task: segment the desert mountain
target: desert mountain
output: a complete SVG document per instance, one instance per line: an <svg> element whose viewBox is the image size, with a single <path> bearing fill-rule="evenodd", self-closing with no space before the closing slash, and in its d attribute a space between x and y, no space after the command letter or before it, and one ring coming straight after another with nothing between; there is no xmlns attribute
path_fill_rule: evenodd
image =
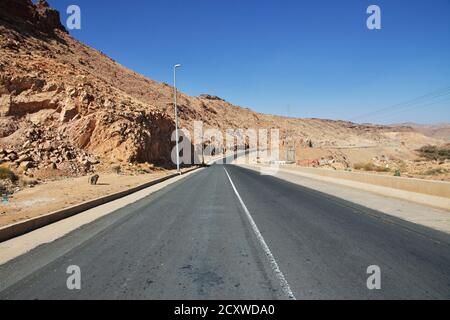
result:
<svg viewBox="0 0 450 320"><path fill-rule="evenodd" d="M428 125L419 124L411 123L405 123L403 124L395 125L393 126L404 127L408 127L412 130L423 134L426 136L437 139L446 140L444 141L450 142L450 123L444 123Z"/></svg>
<svg viewBox="0 0 450 320"><path fill-rule="evenodd" d="M59 13L51 8L45 0L35 5L29 0L0 0L0 162L13 163L24 171L31 170L60 170L70 174L81 174L87 172L97 163L142 163L146 162L161 165L169 165L172 147L171 136L174 127L173 116L172 87L149 79L126 68L100 52L81 43L69 35L60 21ZM179 104L181 126L192 130L193 121L203 121L206 126L220 129L281 128L283 145L289 137L299 149L313 146L321 150L366 150L373 147L376 152L412 158L412 150L426 144L442 144L441 135L426 136L410 126L392 126L360 125L349 122L314 119L296 119L256 113L249 109L236 106L220 98L205 94L194 98L180 92Z"/></svg>

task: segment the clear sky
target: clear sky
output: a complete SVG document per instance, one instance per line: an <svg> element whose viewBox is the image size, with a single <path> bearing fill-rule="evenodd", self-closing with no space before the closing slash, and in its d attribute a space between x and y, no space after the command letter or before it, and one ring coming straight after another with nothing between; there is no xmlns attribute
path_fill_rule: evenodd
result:
<svg viewBox="0 0 450 320"><path fill-rule="evenodd" d="M450 0L291 0L130 0L126 1L90 0L49 0L61 12L63 22L67 19L66 9L69 4L79 4L82 14L82 30L70 31L74 37L105 53L124 65L155 80L172 83L171 65L182 62L183 66L179 71L179 88L190 95L205 93L217 95L235 104L261 112L301 117L310 117L391 123L412 121L422 123L450 122ZM375 4L381 7L382 30L369 30L366 26L367 6ZM439 90L441 94L430 95L410 104L390 107ZM363 118L359 116L381 109L386 110Z"/></svg>

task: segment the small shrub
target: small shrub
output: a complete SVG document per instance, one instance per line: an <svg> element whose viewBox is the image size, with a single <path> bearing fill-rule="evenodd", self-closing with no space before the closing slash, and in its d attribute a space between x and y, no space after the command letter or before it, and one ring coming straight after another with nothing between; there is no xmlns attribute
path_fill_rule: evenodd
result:
<svg viewBox="0 0 450 320"><path fill-rule="evenodd" d="M355 163L354 165L354 169L357 170L364 170L366 167L367 163Z"/></svg>
<svg viewBox="0 0 450 320"><path fill-rule="evenodd" d="M435 169L430 169L422 173L422 175L430 176L434 176L448 173L448 170L447 170L443 168L433 168Z"/></svg>
<svg viewBox="0 0 450 320"><path fill-rule="evenodd" d="M354 169L359 170L370 171L374 171L375 167L373 163L369 162L365 163L361 162L362 163L357 163L354 165Z"/></svg>
<svg viewBox="0 0 450 320"><path fill-rule="evenodd" d="M5 186L0 182L0 196L6 194L7 190Z"/></svg>
<svg viewBox="0 0 450 320"><path fill-rule="evenodd" d="M10 180L11 182L15 182L18 180L18 176L12 171L9 169L4 167L0 167L0 180Z"/></svg>
<svg viewBox="0 0 450 320"><path fill-rule="evenodd" d="M398 170L395 170L394 176L397 177L401 177L401 171L397 169Z"/></svg>
<svg viewBox="0 0 450 320"><path fill-rule="evenodd" d="M375 165L371 162L366 162L368 163L358 163L354 164L354 169L359 170L367 171L384 172L389 172L390 170L389 168Z"/></svg>
<svg viewBox="0 0 450 320"><path fill-rule="evenodd" d="M138 174L142 174L141 175L143 174L147 174L151 172L147 169L138 169Z"/></svg>

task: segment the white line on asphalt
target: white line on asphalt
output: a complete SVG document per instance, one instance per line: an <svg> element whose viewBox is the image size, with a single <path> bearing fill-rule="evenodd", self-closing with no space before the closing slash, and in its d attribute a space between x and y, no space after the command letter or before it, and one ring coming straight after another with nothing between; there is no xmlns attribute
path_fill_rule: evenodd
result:
<svg viewBox="0 0 450 320"><path fill-rule="evenodd" d="M275 259L263 237L258 228L250 213L237 190L229 174L225 167L224 168L233 189L236 195L239 200L242 207L245 212L253 230L265 253L268 258L270 264L272 269L280 283L282 289L285 294L289 299L296 300L296 299L288 283L278 265Z"/></svg>

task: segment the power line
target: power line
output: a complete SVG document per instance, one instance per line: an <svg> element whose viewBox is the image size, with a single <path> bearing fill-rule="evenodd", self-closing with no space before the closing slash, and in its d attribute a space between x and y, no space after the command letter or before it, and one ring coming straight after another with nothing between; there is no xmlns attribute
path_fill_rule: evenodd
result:
<svg viewBox="0 0 450 320"><path fill-rule="evenodd" d="M397 104L393 105L374 111L352 118L351 121L356 121L362 119L368 119L388 111L392 111L392 109L400 109L408 107L413 106L418 103L422 103L434 100L434 99L442 97L450 94L450 86L448 87L437 90L416 98Z"/></svg>
<svg viewBox="0 0 450 320"><path fill-rule="evenodd" d="M392 113L378 116L377 118L375 115L375 119L388 119L396 116L403 113L403 112L410 111L417 109L426 107L442 103L448 101L450 101L450 97L447 98L442 100L429 103L422 105L414 105L404 110L397 110Z"/></svg>
<svg viewBox="0 0 450 320"><path fill-rule="evenodd" d="M357 117L351 120L353 120L362 119L372 117L385 112L392 111L392 109L399 108L403 108L411 106L416 104L434 100L435 99L450 94L450 87L445 89L444 89L430 93L414 99L401 103L394 105L375 111Z"/></svg>

